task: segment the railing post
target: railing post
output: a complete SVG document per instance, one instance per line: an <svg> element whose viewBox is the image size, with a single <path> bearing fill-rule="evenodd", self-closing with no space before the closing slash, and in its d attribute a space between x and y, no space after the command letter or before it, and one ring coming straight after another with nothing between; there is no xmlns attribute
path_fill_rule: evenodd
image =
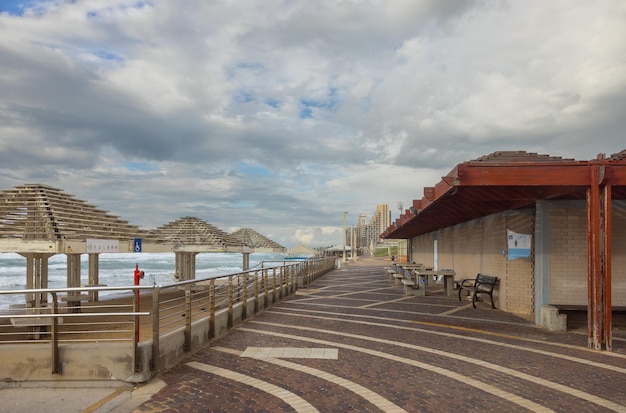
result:
<svg viewBox="0 0 626 413"><path fill-rule="evenodd" d="M263 272L263 278L264 298L264 309L268 308L269 303L269 299L268 278L268 269L264 269Z"/></svg>
<svg viewBox="0 0 626 413"><path fill-rule="evenodd" d="M159 371L159 362L160 350L159 346L160 336L159 332L160 328L160 308L159 304L160 294L160 286L156 286L153 290L152 297L152 358L150 367L152 371Z"/></svg>
<svg viewBox="0 0 626 413"><path fill-rule="evenodd" d="M272 274L273 292L273 297L272 304L274 304L277 300L276 301L277 288L276 271L276 267L273 267L272 270Z"/></svg>
<svg viewBox="0 0 626 413"><path fill-rule="evenodd" d="M216 336L215 331L215 279L211 278L209 282L209 338L213 338Z"/></svg>
<svg viewBox="0 0 626 413"><path fill-rule="evenodd" d="M255 271L254 276L254 314L257 314L259 310L259 284L258 279L259 279L258 275L258 271Z"/></svg>
<svg viewBox="0 0 626 413"><path fill-rule="evenodd" d="M304 280L302 271L302 267L298 264L294 264L293 266L297 281L297 289L302 288L304 288Z"/></svg>
<svg viewBox="0 0 626 413"><path fill-rule="evenodd" d="M139 355L139 348L138 343L140 340L140 316L136 314L134 317L134 328L133 351L134 356L135 372L137 373L141 371L141 359ZM140 289L133 289L133 312L138 314L139 310L139 301Z"/></svg>
<svg viewBox="0 0 626 413"><path fill-rule="evenodd" d="M291 285L290 281L291 281L290 277L291 275L290 271L290 267L286 267L284 268L285 276L285 281L286 285L285 286L286 290L286 294L288 297L291 293Z"/></svg>
<svg viewBox="0 0 626 413"><path fill-rule="evenodd" d="M59 358L58 339L58 320L56 314L58 314L58 307L57 294L54 292L52 292L52 303L51 310L52 314L51 321L51 335L52 365L52 374L61 374L61 367Z"/></svg>
<svg viewBox="0 0 626 413"><path fill-rule="evenodd" d="M243 287L242 308L242 320L245 320L247 317L247 313L248 289L247 282L248 284L248 273L244 273L242 276L243 280L242 281Z"/></svg>
<svg viewBox="0 0 626 413"><path fill-rule="evenodd" d="M311 269L310 271L311 266L310 263L306 262L303 264L304 268L306 283L308 286L311 282Z"/></svg>
<svg viewBox="0 0 626 413"><path fill-rule="evenodd" d="M227 327L230 328L233 326L233 276L229 274L228 279L228 312Z"/></svg>
<svg viewBox="0 0 626 413"><path fill-rule="evenodd" d="M191 289L191 285L185 285L185 323L184 342L183 351L191 351L191 306L192 302Z"/></svg>

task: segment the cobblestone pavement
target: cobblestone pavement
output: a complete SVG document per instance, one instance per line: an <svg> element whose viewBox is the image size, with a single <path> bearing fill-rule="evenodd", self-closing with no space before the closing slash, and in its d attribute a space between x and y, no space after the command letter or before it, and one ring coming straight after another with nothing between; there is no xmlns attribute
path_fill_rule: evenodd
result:
<svg viewBox="0 0 626 413"><path fill-rule="evenodd" d="M426 297L405 296L402 289L386 277L381 260L373 263L365 261L325 275L311 285L242 324L175 367L159 375L165 386L137 408L135 412L526 412L626 412L626 341L624 337L614 337L613 352L588 351L586 334L548 332L523 319L479 303L476 310L468 302L444 295L442 286L429 285Z"/></svg>

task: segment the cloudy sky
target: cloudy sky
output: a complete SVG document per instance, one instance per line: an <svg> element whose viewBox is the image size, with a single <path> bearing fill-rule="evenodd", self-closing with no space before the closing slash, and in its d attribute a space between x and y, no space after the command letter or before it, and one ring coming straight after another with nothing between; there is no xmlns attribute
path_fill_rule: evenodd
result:
<svg viewBox="0 0 626 413"><path fill-rule="evenodd" d="M370 217L379 203L391 203L394 220L398 216L397 203L422 198L423 187L434 185L457 164L500 150L521 150L584 160L626 149L626 2L620 0L447 1L443 0L149 0L0 0L0 191L29 182L52 185L148 230L187 215L201 218L225 231L247 226L288 247L301 243L317 246L342 243L343 210L348 212L348 225L354 225L360 212Z"/></svg>

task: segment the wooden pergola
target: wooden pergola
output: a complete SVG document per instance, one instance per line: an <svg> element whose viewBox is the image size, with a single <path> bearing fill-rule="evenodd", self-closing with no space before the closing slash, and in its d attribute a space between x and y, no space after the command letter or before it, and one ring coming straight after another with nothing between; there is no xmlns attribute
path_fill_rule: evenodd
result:
<svg viewBox="0 0 626 413"><path fill-rule="evenodd" d="M195 278L195 255L201 252L236 252L244 254L244 265L250 252L255 252L261 243L256 242L254 246L247 246L238 236L230 235L197 218L185 217L151 231L145 230L54 187L40 184L26 184L0 192L0 251L18 253L26 258L26 289L48 288L48 259L55 254L65 254L67 258L67 287L81 287L80 258L82 254L89 254L89 286L99 286L99 253L131 253L135 252L152 253L172 252L176 254L176 271L188 278ZM29 294L26 298L27 306L40 306L45 304L45 294ZM267 246L261 250L281 252L285 249L267 239ZM97 300L97 295L92 295L91 299ZM263 237L258 233L257 240Z"/></svg>
<svg viewBox="0 0 626 413"><path fill-rule="evenodd" d="M284 252L284 248L268 238L250 229L240 230L229 234L196 217L183 217L150 231L152 235L167 242L172 245L172 249L176 254L176 275L181 281L195 278L196 268L195 258L197 254L211 252L235 252L244 254L242 268L246 271L249 267L249 254L255 252Z"/></svg>
<svg viewBox="0 0 626 413"><path fill-rule="evenodd" d="M497 152L478 159L459 164L434 187L425 188L422 200L414 200L412 207L382 234L380 238L397 239L407 239L503 211L534 207L537 200L586 200L587 226L588 339L590 348L601 349L604 344L608 350L612 347L611 327L612 323L611 280L611 232L612 200L626 200L626 150L608 157L601 155L591 161L580 161L524 152Z"/></svg>

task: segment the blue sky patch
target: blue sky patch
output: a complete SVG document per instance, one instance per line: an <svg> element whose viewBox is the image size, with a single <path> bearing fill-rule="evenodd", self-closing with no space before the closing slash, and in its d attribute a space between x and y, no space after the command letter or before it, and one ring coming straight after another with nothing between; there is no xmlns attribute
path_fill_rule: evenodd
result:
<svg viewBox="0 0 626 413"><path fill-rule="evenodd" d="M235 165L235 169L247 175L262 177L268 177L272 176L272 172L268 169L264 167L258 165L254 165L244 162L239 162Z"/></svg>
<svg viewBox="0 0 626 413"><path fill-rule="evenodd" d="M299 116L302 119L306 119L313 118L313 114L311 109L308 106L300 111Z"/></svg>
<svg viewBox="0 0 626 413"><path fill-rule="evenodd" d="M326 99L319 99L315 100L311 99L300 99L300 105L304 107L300 112L299 116L303 119L312 118L313 116L313 112L312 108L327 110L333 110L338 106L339 100L337 95L337 91L335 88L331 88Z"/></svg>
<svg viewBox="0 0 626 413"><path fill-rule="evenodd" d="M254 93L250 91L246 90L240 90L234 97L235 101L240 104L254 102L256 99Z"/></svg>
<svg viewBox="0 0 626 413"><path fill-rule="evenodd" d="M271 107L276 109L280 107L280 103L282 103L278 100L269 99L265 101L266 104Z"/></svg>
<svg viewBox="0 0 626 413"><path fill-rule="evenodd" d="M33 7L42 2L43 1L31 0L0 0L0 13L5 12L11 15L23 16L24 10Z"/></svg>
<svg viewBox="0 0 626 413"><path fill-rule="evenodd" d="M158 170L159 168L154 166L151 164L144 162L127 162L122 166L131 171L142 172L149 172Z"/></svg>
<svg viewBox="0 0 626 413"><path fill-rule="evenodd" d="M101 59L111 61L122 62L124 59L120 56L112 52L107 51L103 50L100 50L92 52L93 54Z"/></svg>

